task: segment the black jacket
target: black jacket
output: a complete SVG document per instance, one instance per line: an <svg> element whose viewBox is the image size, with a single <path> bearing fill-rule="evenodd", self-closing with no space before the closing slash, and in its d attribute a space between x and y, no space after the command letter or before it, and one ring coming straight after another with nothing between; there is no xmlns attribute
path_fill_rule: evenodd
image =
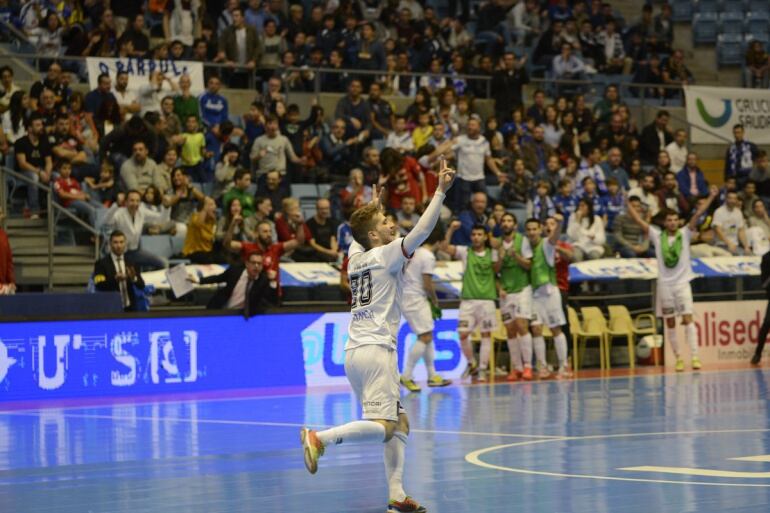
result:
<svg viewBox="0 0 770 513"><path fill-rule="evenodd" d="M108 254L107 256L95 262L93 274L95 287L98 291L110 292L111 291L120 291L119 284L115 277L117 273L115 266L112 260L112 255ZM129 276L128 287L128 293L130 304L124 308L128 311L136 311L136 302L134 286L144 290L145 284L140 273L135 267L124 261L124 265Z"/></svg>
<svg viewBox="0 0 770 513"><path fill-rule="evenodd" d="M763 255L761 262L761 281L762 285L766 292L767 297L770 299L770 252L768 252Z"/></svg>
<svg viewBox="0 0 770 513"><path fill-rule="evenodd" d="M661 150L655 122L645 126L641 133L639 141L640 145L639 149L641 158L643 163L648 164L656 165L659 151ZM665 145L669 144L673 141L673 137L669 131L664 131L664 137Z"/></svg>
<svg viewBox="0 0 770 513"><path fill-rule="evenodd" d="M207 309L224 309L230 298L236 285L245 269L243 264L231 265L226 271L219 275L206 277L200 280L201 284L225 283L224 287L218 289L207 305ZM262 272L254 282L250 290L250 298L248 302L249 308L249 312L245 312L246 317L250 317L262 313L267 309L277 304L277 287L271 287L269 280L265 272Z"/></svg>

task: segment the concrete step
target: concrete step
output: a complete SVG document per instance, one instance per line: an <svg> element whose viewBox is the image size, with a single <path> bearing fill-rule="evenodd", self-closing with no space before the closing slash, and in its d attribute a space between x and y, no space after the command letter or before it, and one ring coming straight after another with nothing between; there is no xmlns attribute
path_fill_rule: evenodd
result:
<svg viewBox="0 0 770 513"><path fill-rule="evenodd" d="M9 242L12 249L15 252L24 248L32 248L42 252L47 252L48 236L45 234L42 235L36 234L29 235L20 237L19 236L9 237Z"/></svg>
<svg viewBox="0 0 770 513"><path fill-rule="evenodd" d="M89 259L93 262L94 256L94 250L93 246L54 246L54 255L66 255L78 256ZM47 243L43 247L33 246L22 246L17 249L13 249L14 253L14 257L27 255L32 256L43 256L47 255Z"/></svg>
<svg viewBox="0 0 770 513"><path fill-rule="evenodd" d="M63 255L55 254L53 259L56 269L62 266L81 265L89 265L93 266L94 261L92 254L90 257L81 255ZM30 266L48 266L48 256L38 254L36 255L14 255L14 262Z"/></svg>
<svg viewBox="0 0 770 513"><path fill-rule="evenodd" d="M40 228L47 229L47 219L30 219L19 217L15 218L8 218L6 222L8 230L15 228Z"/></svg>
<svg viewBox="0 0 770 513"><path fill-rule="evenodd" d="M89 266L83 266L65 267L61 269L56 269L53 275L54 280L54 284L81 286L85 287L89 280L94 266ZM48 283L48 271L46 266L21 266L16 273L16 277L18 285L44 285Z"/></svg>

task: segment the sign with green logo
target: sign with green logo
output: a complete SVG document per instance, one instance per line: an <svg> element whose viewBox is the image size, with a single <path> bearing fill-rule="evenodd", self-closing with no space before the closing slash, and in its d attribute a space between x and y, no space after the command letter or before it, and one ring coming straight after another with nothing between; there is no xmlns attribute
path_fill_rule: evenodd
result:
<svg viewBox="0 0 770 513"><path fill-rule="evenodd" d="M691 139L693 143L726 143L725 139L732 140L732 129L735 124L742 124L745 128L747 140L760 144L770 144L770 90L692 86L684 87L685 95L687 120L692 126Z"/></svg>

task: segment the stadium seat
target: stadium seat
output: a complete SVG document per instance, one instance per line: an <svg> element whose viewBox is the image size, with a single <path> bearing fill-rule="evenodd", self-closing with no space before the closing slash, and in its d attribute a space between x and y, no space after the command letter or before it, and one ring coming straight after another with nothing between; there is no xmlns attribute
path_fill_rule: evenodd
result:
<svg viewBox="0 0 770 513"><path fill-rule="evenodd" d="M608 305L609 317L609 330L607 334L606 357L607 368L611 368L611 345L613 337L628 337L629 363L631 369L635 368L635 340L637 336L649 335L653 335L657 334L656 320L655 316L651 314L641 314L634 318L631 317L630 313L625 305ZM658 352L653 353L655 365L658 366ZM650 324L647 328L642 326L645 321Z"/></svg>
<svg viewBox="0 0 770 513"><path fill-rule="evenodd" d="M716 14L719 10L719 4L718 0L698 0L696 3L696 8L697 12L701 14L706 13L711 13Z"/></svg>
<svg viewBox="0 0 770 513"><path fill-rule="evenodd" d="M577 372L584 355L585 347L588 340L597 340L599 344L600 364L601 369L605 369L605 352L604 348L605 334L605 329L601 328L601 323L592 322L590 325L584 314L584 323L581 324L576 311L572 307L568 307L568 321L573 342L573 371ZM606 321L604 325L606 329ZM599 309L594 307L597 311Z"/></svg>
<svg viewBox="0 0 770 513"><path fill-rule="evenodd" d="M752 11L747 14L746 19L746 30L747 38L752 36L763 35L767 35L770 31L770 14L766 11L756 12Z"/></svg>
<svg viewBox="0 0 770 513"><path fill-rule="evenodd" d="M140 240L140 245L141 249L166 259L170 258L174 253L171 244L170 237L167 235L143 235Z"/></svg>
<svg viewBox="0 0 770 513"><path fill-rule="evenodd" d="M710 12L708 13L699 13L694 16L693 27L693 42L696 44L701 44L705 43L712 44L716 42L718 29L718 18L716 12Z"/></svg>
<svg viewBox="0 0 770 513"><path fill-rule="evenodd" d="M723 0L721 7L721 11L727 13L739 13L742 17L746 11L746 7L742 0Z"/></svg>
<svg viewBox="0 0 770 513"><path fill-rule="evenodd" d="M314 198L319 196L318 187L314 184L291 184L291 196L295 198L300 199L306 197L312 197Z"/></svg>
<svg viewBox="0 0 770 513"><path fill-rule="evenodd" d="M770 3L766 0L748 0L747 10L753 13L761 12L770 13Z"/></svg>
<svg viewBox="0 0 770 513"><path fill-rule="evenodd" d="M330 190L331 190L331 184L325 183L323 184L318 184L317 187L318 193L318 197L327 198L328 198Z"/></svg>
<svg viewBox="0 0 770 513"><path fill-rule="evenodd" d="M745 14L742 12L727 12L719 15L719 29L722 34L738 34L742 35L744 30L744 24Z"/></svg>
<svg viewBox="0 0 770 513"><path fill-rule="evenodd" d="M739 34L723 34L719 36L717 46L717 60L718 66L730 66L741 65L744 59L743 50L743 37Z"/></svg>
<svg viewBox="0 0 770 513"><path fill-rule="evenodd" d="M675 0L671 3L672 9L672 19L676 22L691 21L693 17L693 2L690 0Z"/></svg>

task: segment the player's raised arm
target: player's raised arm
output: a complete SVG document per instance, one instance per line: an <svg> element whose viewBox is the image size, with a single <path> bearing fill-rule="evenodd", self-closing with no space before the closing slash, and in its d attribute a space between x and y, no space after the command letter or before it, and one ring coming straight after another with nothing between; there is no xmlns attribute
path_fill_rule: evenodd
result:
<svg viewBox="0 0 770 513"><path fill-rule="evenodd" d="M560 237L562 229L561 228L563 223L564 217L560 214L555 214L553 217L557 223L556 227L553 231L548 238L549 243L555 247Z"/></svg>
<svg viewBox="0 0 770 513"><path fill-rule="evenodd" d="M455 170L447 166L445 158L440 160L440 170L438 178L438 186L434 195L431 201L414 227L403 239L403 248L407 255L411 255L428 237L433 230L439 218L442 206L446 193L452 185L456 174Z"/></svg>
<svg viewBox="0 0 770 513"><path fill-rule="evenodd" d="M450 243L454 233L462 226L459 220L453 220L448 228L444 238L439 244L439 249L447 253L453 258L456 256L457 251L457 247Z"/></svg>
<svg viewBox="0 0 770 513"><path fill-rule="evenodd" d="M719 194L719 189L715 185L711 185L709 192L708 200L702 204L696 211L691 218L688 224L688 227L692 233L697 230L697 226L699 218L706 212L714 200Z"/></svg>

